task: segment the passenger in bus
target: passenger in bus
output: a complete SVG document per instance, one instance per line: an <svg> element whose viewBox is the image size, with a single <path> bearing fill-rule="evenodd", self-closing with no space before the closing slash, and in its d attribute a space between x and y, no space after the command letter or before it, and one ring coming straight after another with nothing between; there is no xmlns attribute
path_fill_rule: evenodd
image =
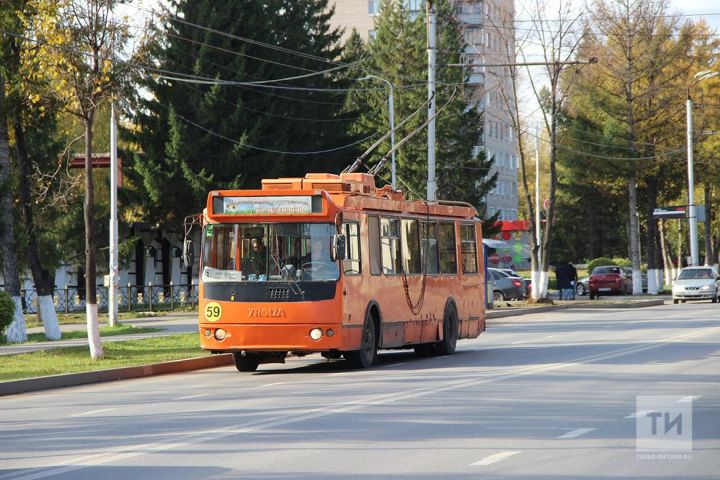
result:
<svg viewBox="0 0 720 480"><path fill-rule="evenodd" d="M251 248L243 260L243 270L247 275L261 274L265 274L267 255L266 249L261 239L257 238L251 240Z"/></svg>

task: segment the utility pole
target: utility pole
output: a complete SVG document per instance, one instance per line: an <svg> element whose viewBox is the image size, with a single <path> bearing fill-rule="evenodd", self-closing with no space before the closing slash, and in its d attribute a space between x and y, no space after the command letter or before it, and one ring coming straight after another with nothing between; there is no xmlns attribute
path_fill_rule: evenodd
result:
<svg viewBox="0 0 720 480"><path fill-rule="evenodd" d="M428 125L428 168L427 191L426 196L428 201L434 201L436 198L436 184L435 145L436 129L435 114L436 104L435 100L436 80L436 13L434 4L432 0L426 1L428 28L427 26L428 46L428 98L429 102L428 113L428 117L430 121Z"/></svg>
<svg viewBox="0 0 720 480"><path fill-rule="evenodd" d="M540 188L539 141L539 129L536 125L535 132L535 195L536 199L535 220L535 229L536 243L538 247L538 261L539 265L542 265L541 225L540 221L541 219Z"/></svg>
<svg viewBox="0 0 720 480"><path fill-rule="evenodd" d="M117 134L116 115L114 102L111 102L110 135L110 203L110 226L109 271L108 312L108 324L112 327L116 326L118 321L118 287L119 283L118 274L118 230L117 207L117 173L118 169L117 152Z"/></svg>
<svg viewBox="0 0 720 480"><path fill-rule="evenodd" d="M699 261L697 231L697 212L694 199L694 173L693 142L692 101L688 89L688 93L686 105L687 123L687 160L688 182L689 225L690 248L691 258L691 266L699 266Z"/></svg>

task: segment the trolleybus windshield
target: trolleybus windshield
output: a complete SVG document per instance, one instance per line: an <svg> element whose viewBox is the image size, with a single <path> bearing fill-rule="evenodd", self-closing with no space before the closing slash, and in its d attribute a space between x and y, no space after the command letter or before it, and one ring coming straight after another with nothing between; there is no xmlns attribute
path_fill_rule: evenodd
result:
<svg viewBox="0 0 720 480"><path fill-rule="evenodd" d="M339 277L338 263L331 257L333 236L336 228L331 224L309 223L244 223L230 224L205 224L202 234L202 282L273 281L336 281Z"/></svg>

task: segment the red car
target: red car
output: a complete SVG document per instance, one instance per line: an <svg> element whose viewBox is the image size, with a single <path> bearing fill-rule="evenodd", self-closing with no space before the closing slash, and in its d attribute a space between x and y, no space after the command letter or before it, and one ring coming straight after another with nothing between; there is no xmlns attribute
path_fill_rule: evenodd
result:
<svg viewBox="0 0 720 480"><path fill-rule="evenodd" d="M617 293L620 294L632 293L632 277L625 272L622 267L616 266L601 266L594 268L589 278L589 296L591 300L603 294Z"/></svg>

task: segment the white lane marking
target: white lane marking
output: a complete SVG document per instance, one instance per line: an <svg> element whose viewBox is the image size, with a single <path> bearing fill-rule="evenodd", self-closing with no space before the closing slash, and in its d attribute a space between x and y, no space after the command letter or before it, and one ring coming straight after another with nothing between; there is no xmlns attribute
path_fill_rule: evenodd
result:
<svg viewBox="0 0 720 480"><path fill-rule="evenodd" d="M289 382L274 382L276 383L272 383L260 385L259 384L258 388L274 386L278 385L282 385L287 383Z"/></svg>
<svg viewBox="0 0 720 480"><path fill-rule="evenodd" d="M245 424L234 425L215 429L184 433L171 433L168 440L164 440L145 444L132 444L113 448L109 450L75 457L61 461L50 467L45 467L43 471L19 472L16 477L12 474L5 476L2 480L34 480L51 477L97 465L106 464L151 453L191 447L203 443L217 442L228 437L247 434L338 414L350 412L373 406L385 405L403 400L412 399L484 384L558 370L583 364L612 359L669 345L678 342L720 331L720 326L664 338L650 343L623 348L605 353L576 358L561 363L543 364L521 368L515 372L450 381L438 387L424 387L408 392L374 395L337 404L333 407L324 407L288 413L283 417L272 420L263 419ZM183 438L182 442L171 439ZM341 375L355 372L342 372Z"/></svg>
<svg viewBox="0 0 720 480"><path fill-rule="evenodd" d="M184 396L173 399L175 400L180 400L191 399L206 396L210 394L208 393L202 393L204 394L199 394L187 396Z"/></svg>
<svg viewBox="0 0 720 480"><path fill-rule="evenodd" d="M543 337L545 338L552 338L558 336L556 335L549 335L547 336Z"/></svg>
<svg viewBox="0 0 720 480"><path fill-rule="evenodd" d="M559 439L572 439L577 438L595 430L595 428L581 428L574 430L557 437Z"/></svg>
<svg viewBox="0 0 720 480"><path fill-rule="evenodd" d="M400 363L391 364L384 367L386 367L387 368L400 366L405 365L406 365L410 362L402 362Z"/></svg>
<svg viewBox="0 0 720 480"><path fill-rule="evenodd" d="M635 412L629 415L624 417L624 418L629 419L633 419L642 417L646 415L650 412L646 410L645 411L641 411Z"/></svg>
<svg viewBox="0 0 720 480"><path fill-rule="evenodd" d="M98 413L106 412L108 411L115 410L115 408L109 408L107 409L103 409L85 412L69 415L71 417L75 417L91 415Z"/></svg>
<svg viewBox="0 0 720 480"><path fill-rule="evenodd" d="M530 341L526 340L521 340L523 341L517 341L512 343L513 345L518 344L528 343Z"/></svg>
<svg viewBox="0 0 720 480"><path fill-rule="evenodd" d="M471 464L470 466L485 466L493 464L499 462L519 453L521 451L504 451L506 452L501 452L484 458L478 461Z"/></svg>
<svg viewBox="0 0 720 480"><path fill-rule="evenodd" d="M702 397L700 396L687 396L678 400L678 403L692 403L693 401L698 399Z"/></svg>

